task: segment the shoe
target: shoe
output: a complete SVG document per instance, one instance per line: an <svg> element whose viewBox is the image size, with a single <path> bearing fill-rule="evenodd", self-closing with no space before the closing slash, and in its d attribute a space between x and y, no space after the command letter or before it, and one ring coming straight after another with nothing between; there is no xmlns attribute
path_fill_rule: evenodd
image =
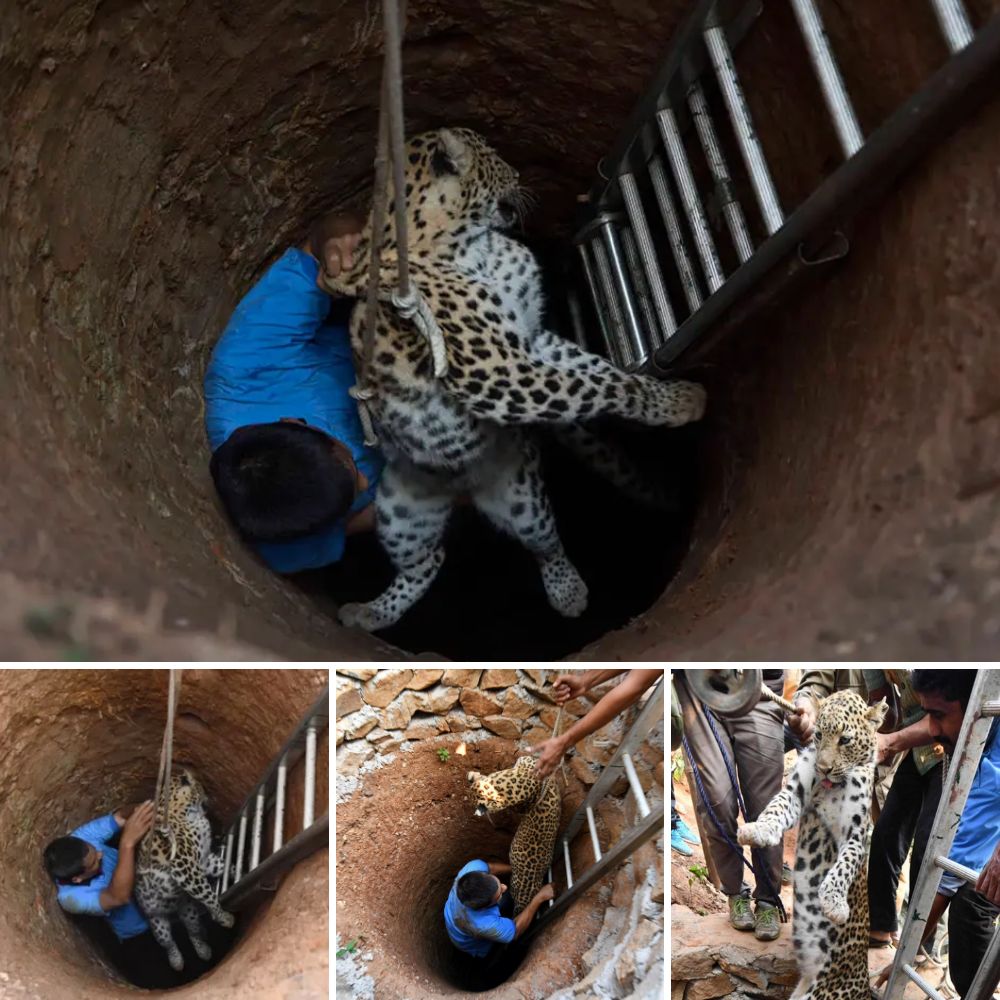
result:
<svg viewBox="0 0 1000 1000"><path fill-rule="evenodd" d="M700 841L697 834L693 833L686 824L683 819L679 819L674 829L678 832L683 840L688 842L693 845L699 845Z"/></svg>
<svg viewBox="0 0 1000 1000"><path fill-rule="evenodd" d="M882 949L890 949L896 947L891 939L883 939L877 938L870 934L868 946L869 950Z"/></svg>
<svg viewBox="0 0 1000 1000"><path fill-rule="evenodd" d="M783 863L782 866L781 883L786 886L792 884L793 878L792 870L787 863Z"/></svg>
<svg viewBox="0 0 1000 1000"><path fill-rule="evenodd" d="M671 829L671 845L672 849L685 856L693 856L693 849L684 841L678 829Z"/></svg>
<svg viewBox="0 0 1000 1000"><path fill-rule="evenodd" d="M755 920L751 910L748 897L740 894L728 897L730 923L736 930L747 931L755 929Z"/></svg>
<svg viewBox="0 0 1000 1000"><path fill-rule="evenodd" d="M753 920L754 935L757 940L766 941L772 941L778 938L780 933L780 920L778 911L776 907L764 905L757 908Z"/></svg>

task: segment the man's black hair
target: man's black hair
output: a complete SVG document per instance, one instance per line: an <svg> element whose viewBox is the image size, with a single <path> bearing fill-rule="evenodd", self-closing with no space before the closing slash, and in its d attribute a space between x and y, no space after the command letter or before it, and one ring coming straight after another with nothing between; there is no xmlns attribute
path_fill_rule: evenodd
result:
<svg viewBox="0 0 1000 1000"><path fill-rule="evenodd" d="M458 881L456 890L459 901L468 908L476 910L484 908L492 902L497 890L497 878L483 871L467 872Z"/></svg>
<svg viewBox="0 0 1000 1000"><path fill-rule="evenodd" d="M294 422L284 421L238 428L211 456L210 471L224 508L240 534L250 541L284 541L306 536L331 525L347 514L355 496L356 476L334 452L332 439L318 429Z"/></svg>
<svg viewBox="0 0 1000 1000"><path fill-rule="evenodd" d="M82 873L85 869L85 859L88 852L89 845L81 839L70 836L65 836L50 842L44 850L43 859L46 870L53 879L61 881L66 881Z"/></svg>
<svg viewBox="0 0 1000 1000"><path fill-rule="evenodd" d="M911 683L914 691L921 694L931 694L936 695L947 701L960 702L963 710L967 709L978 671L974 669L918 669L911 672Z"/></svg>

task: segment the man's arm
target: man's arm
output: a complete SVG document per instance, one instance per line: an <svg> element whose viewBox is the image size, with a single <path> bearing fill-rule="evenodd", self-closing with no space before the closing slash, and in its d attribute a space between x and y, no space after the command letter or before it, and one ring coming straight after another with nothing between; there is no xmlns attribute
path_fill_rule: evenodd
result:
<svg viewBox="0 0 1000 1000"><path fill-rule="evenodd" d="M99 898L100 906L105 912L128 902L134 889L135 867L135 854L138 844L151 827L155 817L155 806L150 800L133 809L122 830L118 851L118 863L108 887L101 891Z"/></svg>
<svg viewBox="0 0 1000 1000"><path fill-rule="evenodd" d="M511 865L507 863L493 862L489 862L488 865L489 873L496 876L507 874L511 873Z"/></svg>
<svg viewBox="0 0 1000 1000"><path fill-rule="evenodd" d="M627 707L637 701L643 692L664 675L662 670L632 669L619 685L605 695L589 712L561 736L554 737L531 749L532 753L540 754L536 769L539 775L544 777L555 769L567 749L606 724Z"/></svg>
<svg viewBox="0 0 1000 1000"><path fill-rule="evenodd" d="M373 502L347 519L345 527L345 534L349 536L367 532L374 531L376 526L376 509Z"/></svg>
<svg viewBox="0 0 1000 1000"><path fill-rule="evenodd" d="M929 717L925 716L916 722L894 733L882 734L877 734L877 747L876 762L881 763L895 754L935 742L935 737L930 733Z"/></svg>
<svg viewBox="0 0 1000 1000"><path fill-rule="evenodd" d="M546 884L540 889L521 913L514 919L515 927L514 941L520 937L525 930L529 927L542 903L554 897L554 890L551 884Z"/></svg>

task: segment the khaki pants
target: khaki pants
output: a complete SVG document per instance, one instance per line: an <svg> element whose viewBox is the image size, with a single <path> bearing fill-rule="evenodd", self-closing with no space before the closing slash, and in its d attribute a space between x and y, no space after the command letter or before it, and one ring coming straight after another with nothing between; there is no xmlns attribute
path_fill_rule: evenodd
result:
<svg viewBox="0 0 1000 1000"><path fill-rule="evenodd" d="M783 714L777 704L762 700L745 716L735 719L712 718L734 770L748 813L747 822L753 822L783 785ZM707 709L692 695L684 679L675 673L676 686L683 710L685 733L711 807L730 839L735 843L739 810L738 801L716 739L706 720ZM696 785L691 759L687 759L687 778L705 840L722 891L727 895L735 895L749 888L744 876L750 872L721 835L706 809ZM754 851L754 864L760 857L766 865L774 891L770 891L762 875L752 893L756 900L774 905L781 887L782 845Z"/></svg>

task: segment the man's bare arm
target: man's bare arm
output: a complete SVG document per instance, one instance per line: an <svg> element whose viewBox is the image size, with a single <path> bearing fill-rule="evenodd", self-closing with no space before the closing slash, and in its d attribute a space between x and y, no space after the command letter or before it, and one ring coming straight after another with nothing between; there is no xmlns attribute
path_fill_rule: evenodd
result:
<svg viewBox="0 0 1000 1000"><path fill-rule="evenodd" d="M104 912L129 902L134 887L135 869L135 854L138 844L151 827L155 817L155 806L150 800L132 809L122 831L118 851L118 862L110 883L99 895L99 903Z"/></svg>

